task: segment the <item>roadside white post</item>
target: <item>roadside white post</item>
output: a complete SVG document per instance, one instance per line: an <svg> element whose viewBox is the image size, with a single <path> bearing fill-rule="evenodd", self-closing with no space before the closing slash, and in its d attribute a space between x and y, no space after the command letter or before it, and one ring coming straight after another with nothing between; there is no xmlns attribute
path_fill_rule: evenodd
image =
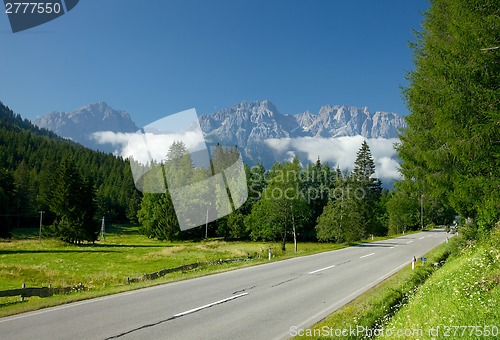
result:
<svg viewBox="0 0 500 340"><path fill-rule="evenodd" d="M272 255L272 251L270 246L268 249L268 259L271 260Z"/></svg>
<svg viewBox="0 0 500 340"><path fill-rule="evenodd" d="M412 270L414 270L416 261L417 261L416 257L414 256L412 260Z"/></svg>

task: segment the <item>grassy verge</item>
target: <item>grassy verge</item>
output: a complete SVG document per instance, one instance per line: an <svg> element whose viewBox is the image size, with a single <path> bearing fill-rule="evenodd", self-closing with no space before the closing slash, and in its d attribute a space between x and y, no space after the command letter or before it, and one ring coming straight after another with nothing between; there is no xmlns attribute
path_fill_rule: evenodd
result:
<svg viewBox="0 0 500 340"><path fill-rule="evenodd" d="M433 263L442 263L453 253L457 251L459 239L454 237L450 239L450 243L443 243L425 255L428 265L424 266L417 265L414 270L407 266L378 285L355 299L324 319L310 329L305 330L304 336L299 336L295 339L325 339L335 337L346 339L358 339L365 338L360 331L373 332L385 325L399 308L406 304L430 275L437 270L438 266L433 265ZM342 330L348 333L341 334Z"/></svg>
<svg viewBox="0 0 500 340"><path fill-rule="evenodd" d="M407 339L437 339L458 338L463 339L500 338L500 229L496 229L491 234L489 238L469 245L463 249L461 255L452 259L440 270L434 274L410 300L410 302L399 311L386 326L387 328L405 330ZM392 339L395 335L382 337Z"/></svg>
<svg viewBox="0 0 500 340"><path fill-rule="evenodd" d="M306 243L299 243L298 252L294 253L292 244L287 245L287 251L282 251L279 243L257 242L228 242L221 240L208 240L200 242L165 242L149 239L139 234L136 227L116 227L108 229L106 240L98 242L94 245L69 245L53 239L38 240L38 229L28 230L15 230L13 240L0 241L0 291L21 288L23 283L28 287L45 287L50 284L54 287L63 287L74 286L81 283L90 290L66 295L56 295L46 298L30 297L21 303L19 297L0 297L0 317L60 304L176 281L211 274L261 263L268 262L268 247L272 247L273 261L338 249L348 246L344 244ZM252 258L246 262L216 264L204 266L185 272L174 272L152 281L143 281L127 285L126 277L137 278L144 274L153 272L166 268L174 268L184 265L200 262L212 262L236 258ZM380 240L385 238L376 238L372 241Z"/></svg>

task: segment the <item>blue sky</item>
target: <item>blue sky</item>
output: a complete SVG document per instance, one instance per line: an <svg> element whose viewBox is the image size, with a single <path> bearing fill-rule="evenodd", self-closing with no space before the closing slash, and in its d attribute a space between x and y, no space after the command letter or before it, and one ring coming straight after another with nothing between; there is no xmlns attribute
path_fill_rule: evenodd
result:
<svg viewBox="0 0 500 340"><path fill-rule="evenodd" d="M387 111L408 114L400 87L406 85L405 73L413 68L412 55L407 43L415 38L411 30L419 30L423 12L428 8L428 2L423 0L383 0L317 1L287 0L213 0L209 1L177 0L82 0L74 9L58 19L24 32L12 33L5 13L0 13L0 38L2 42L0 77L0 100L24 117L32 119L52 111L71 111L89 103L104 101L115 108L128 111L137 125L144 125L170 114L194 107L202 115L245 101L270 99L282 113L317 112L321 106L328 104L343 104L369 107L370 111Z"/></svg>

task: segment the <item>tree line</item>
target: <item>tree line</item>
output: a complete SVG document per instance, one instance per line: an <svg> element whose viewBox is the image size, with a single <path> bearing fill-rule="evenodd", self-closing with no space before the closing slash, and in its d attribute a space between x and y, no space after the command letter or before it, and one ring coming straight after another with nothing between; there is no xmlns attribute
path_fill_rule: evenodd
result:
<svg viewBox="0 0 500 340"><path fill-rule="evenodd" d="M245 165L248 199L240 208L230 214L207 225L181 232L178 223L169 190L164 193L144 193L138 215L144 235L164 240L172 240L182 238L202 238L208 229L209 235L231 239L280 241L284 250L288 242L293 242L296 248L298 241L347 242L359 241L372 235L384 235L420 228L420 217L414 221L407 220L402 228L398 230L397 216L401 214L395 193L382 189L381 181L375 177L375 164L368 144L365 140L360 147L352 171L342 171L338 168L333 168L327 163L323 164L319 158L314 164L302 165L297 156L290 162L275 163L270 169L266 169L260 164L251 167ZM171 169L172 162L183 163L179 175L190 177L194 171L207 171L196 168L189 153L181 142L176 142L170 148L165 159L163 176ZM238 154L235 149L224 149L218 145L212 155L212 169L221 169L228 166L237 159ZM427 215L424 219L426 225L453 218L455 212L445 210L437 203L431 206L426 202L425 211ZM413 205L403 212L419 216L422 210L420 205ZM206 172L199 179L207 178L210 174Z"/></svg>
<svg viewBox="0 0 500 340"><path fill-rule="evenodd" d="M342 171L318 160L313 164L302 165L297 157L289 162L276 163L268 170L260 164L251 167L245 164L248 199L240 208L228 215L204 226L181 232L169 190L161 194L141 193L135 188L130 169L130 160L90 150L70 141L62 139L47 131L39 129L1 104L0 154L2 161L0 180L0 214L2 235L6 236L12 227L38 226L40 212L45 212L42 216L46 233L72 243L96 241L100 225L99 218L140 223L142 234L162 240L193 239L204 237L206 228L209 235L231 239L281 241L283 249L290 240L297 246L297 241L349 242L360 240L370 235L383 235L421 227L421 207L425 206L425 223L439 223L452 217L454 212L438 203L427 199L422 206L409 196L407 206L402 205L399 194L382 189L380 180L374 177L375 165L367 141L361 145L352 171ZM240 156L235 148L215 147L211 156L211 173L195 165L190 154L181 142L176 142L169 149L162 164L151 164L166 185L165 173L173 174L169 183L175 187L183 187L189 182L201 181L229 167ZM201 192L195 192L191 197L203 196Z"/></svg>

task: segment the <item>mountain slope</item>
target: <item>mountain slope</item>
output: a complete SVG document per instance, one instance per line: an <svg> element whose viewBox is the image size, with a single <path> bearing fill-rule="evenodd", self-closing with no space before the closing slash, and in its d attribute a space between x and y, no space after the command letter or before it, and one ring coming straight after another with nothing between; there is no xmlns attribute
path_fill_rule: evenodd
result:
<svg viewBox="0 0 500 340"><path fill-rule="evenodd" d="M100 131L125 132L134 132L139 129L132 120L127 112L113 109L104 102L100 102L84 106L72 112L53 112L43 116L34 122L37 126L50 130L62 137L68 138L83 145L92 149L110 152L114 151L110 146L97 143L92 137L92 133Z"/></svg>
<svg viewBox="0 0 500 340"><path fill-rule="evenodd" d="M47 130L36 127L29 121L22 118L0 102L0 237L7 236L11 227L33 227L39 225L40 211L44 211L43 220L44 225L51 224L56 216L51 212L49 204L58 167L64 159L69 158L73 159L81 176L93 182L96 190L96 198L98 202L98 219L105 215L108 220L116 220L125 221L129 216L134 217L136 208L133 204L139 195L134 184L129 163L121 158L108 154L91 150L69 140L62 138Z"/></svg>

